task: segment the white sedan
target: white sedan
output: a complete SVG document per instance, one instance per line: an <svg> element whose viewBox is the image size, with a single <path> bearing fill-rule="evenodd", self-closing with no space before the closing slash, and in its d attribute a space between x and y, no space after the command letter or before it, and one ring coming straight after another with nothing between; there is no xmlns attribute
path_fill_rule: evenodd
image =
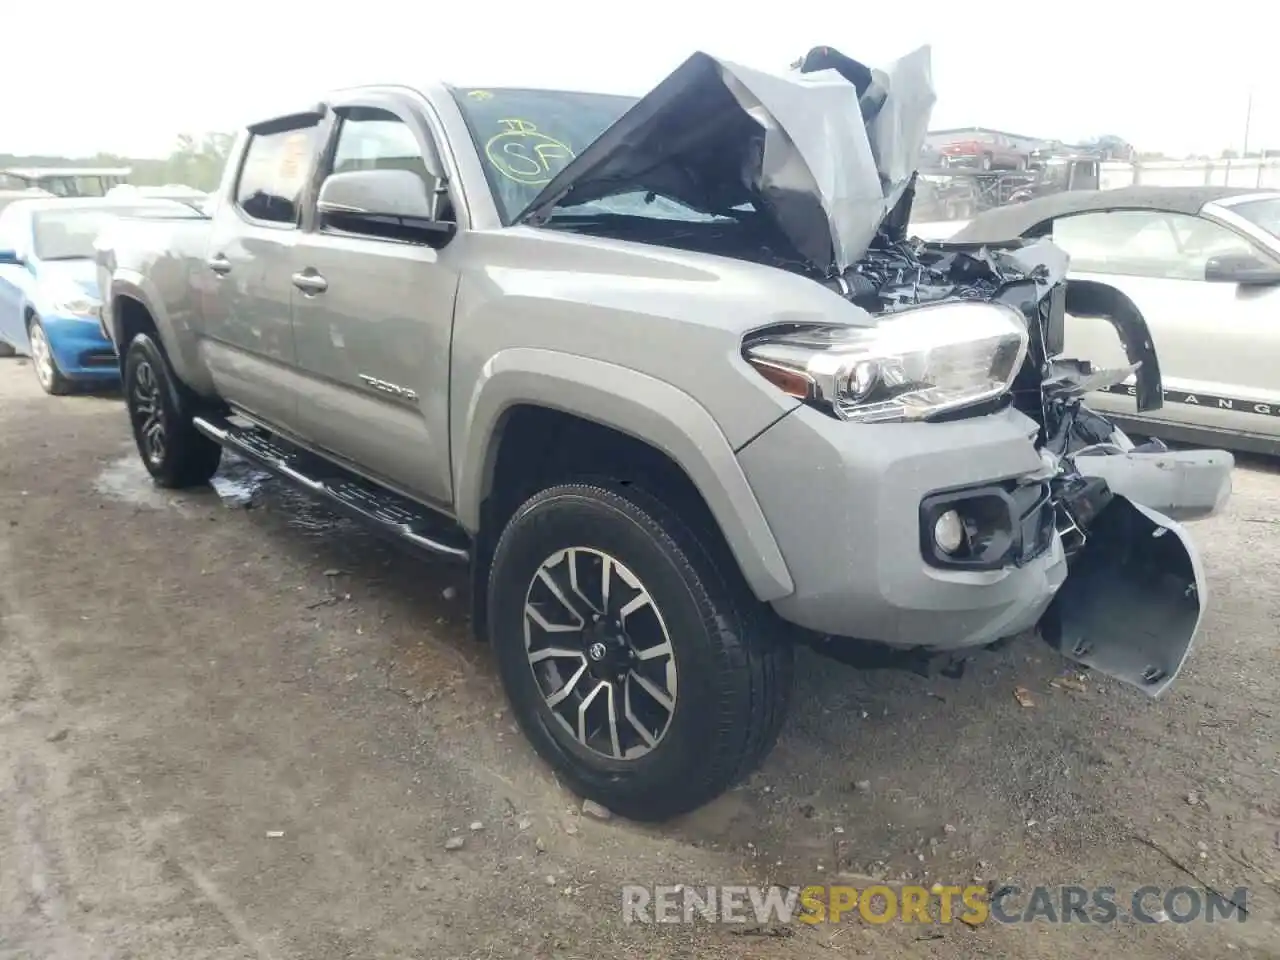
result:
<svg viewBox="0 0 1280 960"><path fill-rule="evenodd" d="M1129 432L1174 440L1280 454L1280 192L1224 187L1133 187L1109 190L1067 192L985 211L946 239L951 242L994 242L1015 237L1049 237L1071 255L1069 278L1100 280L1121 290L1136 304L1151 330L1164 387L1164 407L1138 414L1133 396L1133 380L1089 396L1089 405L1117 420ZM1065 355L1089 360L1099 368L1124 367L1128 362L1114 329L1104 319L1068 318Z"/></svg>

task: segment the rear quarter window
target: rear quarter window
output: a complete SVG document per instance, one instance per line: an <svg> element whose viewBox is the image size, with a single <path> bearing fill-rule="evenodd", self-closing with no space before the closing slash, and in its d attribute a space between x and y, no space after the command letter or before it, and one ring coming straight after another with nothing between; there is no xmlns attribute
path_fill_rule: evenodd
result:
<svg viewBox="0 0 1280 960"><path fill-rule="evenodd" d="M236 188L236 203L247 216L265 222L290 225L298 224L301 196L313 166L318 127L312 126L253 136L248 145Z"/></svg>

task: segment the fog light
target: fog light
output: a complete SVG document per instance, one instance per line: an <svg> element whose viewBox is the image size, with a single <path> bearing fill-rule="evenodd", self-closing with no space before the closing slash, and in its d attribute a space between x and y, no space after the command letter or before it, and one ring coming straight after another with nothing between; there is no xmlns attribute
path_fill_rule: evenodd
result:
<svg viewBox="0 0 1280 960"><path fill-rule="evenodd" d="M954 510L947 510L938 517L934 525L933 534L935 542L944 553L953 554L959 550L964 542L965 532L964 525L958 513Z"/></svg>

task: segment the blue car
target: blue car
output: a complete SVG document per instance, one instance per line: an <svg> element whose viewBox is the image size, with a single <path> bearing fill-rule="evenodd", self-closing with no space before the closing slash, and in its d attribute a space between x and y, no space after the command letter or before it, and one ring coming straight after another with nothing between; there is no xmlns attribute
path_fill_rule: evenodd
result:
<svg viewBox="0 0 1280 960"><path fill-rule="evenodd" d="M44 198L12 202L0 212L0 352L17 352L30 356L39 384L48 393L58 395L70 392L78 385L104 388L120 381L116 351L99 326L99 298L93 245L99 231L113 217L193 211L175 201L126 201L103 198Z"/></svg>

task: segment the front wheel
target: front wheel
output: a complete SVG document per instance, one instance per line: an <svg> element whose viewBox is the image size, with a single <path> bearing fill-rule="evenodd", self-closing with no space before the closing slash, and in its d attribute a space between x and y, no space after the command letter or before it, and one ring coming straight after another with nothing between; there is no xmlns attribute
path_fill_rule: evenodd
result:
<svg viewBox="0 0 1280 960"><path fill-rule="evenodd" d="M56 396L62 396L71 392L72 384L59 368L46 332L39 318L34 317L29 321L28 333L32 363L38 383L46 393Z"/></svg>
<svg viewBox="0 0 1280 960"><path fill-rule="evenodd" d="M145 466L158 485L169 488L184 488L207 483L217 470L221 455L221 447L196 429L192 421L194 397L176 379L160 345L147 334L138 334L130 344L125 355L124 384L126 403L136 444Z"/></svg>
<svg viewBox="0 0 1280 960"><path fill-rule="evenodd" d="M637 489L581 483L554 487L537 494L517 510L496 545L490 576L488 620L502 681L517 720L539 754L579 793L633 819L655 821L687 812L711 800L759 764L774 743L790 696L791 646L777 636L771 619L728 563L715 564L708 542L659 501Z"/></svg>

